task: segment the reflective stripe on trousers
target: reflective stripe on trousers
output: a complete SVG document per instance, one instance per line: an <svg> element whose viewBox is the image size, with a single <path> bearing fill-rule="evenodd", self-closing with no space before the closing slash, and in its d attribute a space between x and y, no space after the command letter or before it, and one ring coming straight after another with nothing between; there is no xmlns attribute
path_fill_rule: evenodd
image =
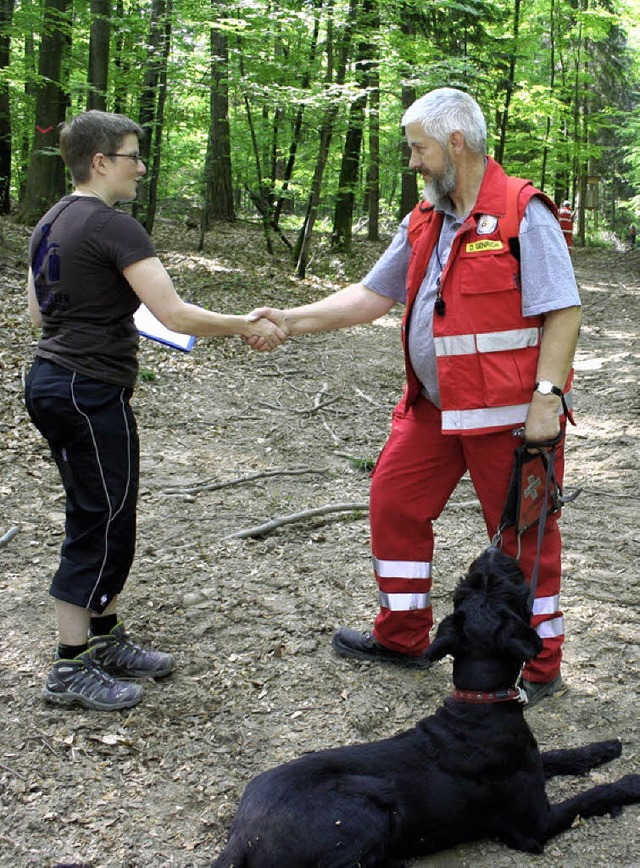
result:
<svg viewBox="0 0 640 868"><path fill-rule="evenodd" d="M514 441L510 431L461 437L441 434L441 412L422 396L404 413L401 403L394 413L391 432L372 475L370 513L372 550L382 606L374 624L374 633L377 639L392 650L413 655L420 654L428 646L433 617L430 595L434 540L432 523L438 518L465 471L469 470L484 515L488 538L492 538L501 515L512 472ZM543 640L544 648L540 655L525 668L525 678L546 682L559 673L563 635L563 613L559 611L561 539L556 516L549 516L547 522L540 560L538 584L532 624ZM520 562L525 576L530 575L535 558L537 533L535 528L522 536ZM454 588L459 568L454 573L443 558L439 570L448 587ZM514 557L517 550L515 534L509 529L503 534L503 550ZM562 481L563 457L561 448L556 459L558 482ZM445 617L450 611L449 604L437 617ZM480 552L470 552L470 559Z"/></svg>

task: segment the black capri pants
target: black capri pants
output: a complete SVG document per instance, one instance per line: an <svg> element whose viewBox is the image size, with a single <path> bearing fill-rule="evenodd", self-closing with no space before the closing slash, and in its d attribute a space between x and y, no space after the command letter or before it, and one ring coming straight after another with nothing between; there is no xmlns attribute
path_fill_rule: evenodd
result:
<svg viewBox="0 0 640 868"><path fill-rule="evenodd" d="M129 403L133 389L96 380L37 357L26 380L25 401L30 417L48 443L59 471L66 494L65 538L62 546L59 566L53 577L50 593L55 598L101 614L125 584L134 558L136 531L136 511L139 483L139 443L135 418Z"/></svg>

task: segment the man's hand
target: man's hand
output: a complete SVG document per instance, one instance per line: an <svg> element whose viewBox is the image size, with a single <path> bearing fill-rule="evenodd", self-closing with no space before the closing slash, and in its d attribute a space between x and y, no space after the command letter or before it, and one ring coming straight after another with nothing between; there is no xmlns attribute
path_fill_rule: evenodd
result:
<svg viewBox="0 0 640 868"><path fill-rule="evenodd" d="M558 412L560 405L560 399L555 395L543 395L534 391L525 424L524 437L525 443L537 443L553 440L560 433L560 423Z"/></svg>
<svg viewBox="0 0 640 868"><path fill-rule="evenodd" d="M258 333L244 336L243 340L253 349L260 352L270 351L285 342L289 334L283 310L267 307L252 310L246 317L249 322L262 329L271 330L268 338ZM274 341L277 336L277 342Z"/></svg>

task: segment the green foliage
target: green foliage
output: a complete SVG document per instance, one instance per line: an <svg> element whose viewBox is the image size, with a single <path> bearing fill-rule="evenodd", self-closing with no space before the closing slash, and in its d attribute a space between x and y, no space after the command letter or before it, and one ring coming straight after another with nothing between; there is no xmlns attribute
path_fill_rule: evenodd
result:
<svg viewBox="0 0 640 868"><path fill-rule="evenodd" d="M490 147L496 143L498 115L509 105L504 157L506 170L531 178L552 194L576 196L583 174L601 176L605 201L622 201L625 216L636 208L640 187L637 43L629 44L628 33L638 33L637 4L615 0L529 0L521 5L517 37L513 19L515 3L480 0L376 0L381 26L365 31L380 62L380 192L383 214L394 215L399 195L402 87L413 87L418 95L442 84L466 88L478 99L488 119ZM349 106L359 92L351 48L344 85L335 83L340 41L354 16L348 0L336 0L331 6L315 0L245 0L235 4L183 0L174 4L158 200L184 207L200 207L210 114L210 28L226 32L229 46L228 72L233 173L239 208L257 217L247 192L282 192L282 176L299 115L302 119L293 175L285 190L295 216L287 218L295 225L304 211L319 147L319 130L329 109L336 110L332 144L322 186L321 218L332 214ZM18 196L34 125L34 88L38 86L36 59L42 27L42 7L36 0L17 3L10 29L11 63L0 71L0 83L9 88L12 117L13 195ZM151 5L149 1L113 0L108 107L136 117L143 81ZM63 67L70 114L85 110L91 11L89 0L75 0L71 49ZM356 219L363 213L369 127L364 128L364 160L356 194ZM314 26L319 37L314 49Z"/></svg>
<svg viewBox="0 0 640 868"><path fill-rule="evenodd" d="M147 383L151 383L156 382L158 378L156 373L150 369L146 368L140 368L138 373L138 377L141 382Z"/></svg>

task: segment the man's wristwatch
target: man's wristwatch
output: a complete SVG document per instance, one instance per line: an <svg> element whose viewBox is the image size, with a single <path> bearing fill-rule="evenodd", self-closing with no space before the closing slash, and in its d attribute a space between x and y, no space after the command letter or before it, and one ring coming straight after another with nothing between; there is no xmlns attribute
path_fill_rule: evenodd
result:
<svg viewBox="0 0 640 868"><path fill-rule="evenodd" d="M536 391L543 395L548 395L552 394L561 398L563 412L566 418L574 424L567 405L565 396L561 388L555 385L551 381L545 380L535 383L534 391Z"/></svg>
<svg viewBox="0 0 640 868"><path fill-rule="evenodd" d="M556 395L561 398L563 397L563 393L561 389L553 384L551 381L543 380L536 383L535 386L534 391L536 391L543 395L548 395L552 394Z"/></svg>

